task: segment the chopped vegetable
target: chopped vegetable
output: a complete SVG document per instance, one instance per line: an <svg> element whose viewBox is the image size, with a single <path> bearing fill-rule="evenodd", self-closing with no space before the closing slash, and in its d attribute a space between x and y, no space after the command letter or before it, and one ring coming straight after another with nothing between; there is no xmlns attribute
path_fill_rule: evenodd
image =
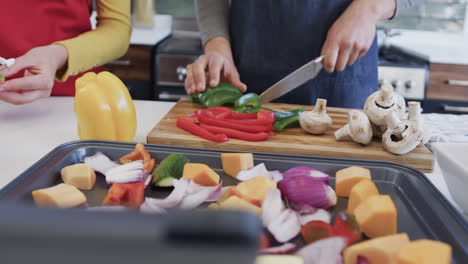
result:
<svg viewBox="0 0 468 264"><path fill-rule="evenodd" d="M354 211L354 214L359 225L362 231L366 236L371 238L394 234L397 232L397 210L390 196L388 195L377 195L366 198Z"/></svg>
<svg viewBox="0 0 468 264"><path fill-rule="evenodd" d="M186 131L190 133L205 139L208 140L220 143L225 142L228 140L227 136L223 134L214 134L203 128L195 124L194 121L187 117L182 116L177 118L177 127Z"/></svg>
<svg viewBox="0 0 468 264"><path fill-rule="evenodd" d="M130 95L129 90L121 80L113 74L106 71L104 71L97 74L93 72L88 72L77 79L75 83L76 91L74 105L74 109L78 123L78 130L79 138L83 140L88 139L94 139L131 142L136 134L137 121L135 107L132 99Z"/></svg>
<svg viewBox="0 0 468 264"><path fill-rule="evenodd" d="M238 210L243 210L254 213L258 215L262 215L262 210L261 208L250 203L245 200L240 198L237 196L231 196L221 203L218 203L217 209L221 209Z"/></svg>
<svg viewBox="0 0 468 264"><path fill-rule="evenodd" d="M61 177L64 183L72 185L80 189L88 190L92 189L96 181L96 175L94 171L88 164L82 163L79 163L71 165L62 168L61 173Z"/></svg>
<svg viewBox="0 0 468 264"><path fill-rule="evenodd" d="M324 172L317 169L305 166L299 166L289 169L283 173L284 178L287 178L293 176L308 176L312 177L317 180L322 181L327 184L329 184L329 175Z"/></svg>
<svg viewBox="0 0 468 264"><path fill-rule="evenodd" d="M298 235L301 229L299 218L298 214L293 210L288 208L286 209L270 223L267 227L269 231L275 238L279 242L283 243L288 241L292 239Z"/></svg>
<svg viewBox="0 0 468 264"><path fill-rule="evenodd" d="M222 167L224 172L230 176L236 178L239 172L245 170L253 168L254 164L253 155L252 153L222 153L221 155Z"/></svg>
<svg viewBox="0 0 468 264"><path fill-rule="evenodd" d="M335 234L339 236L341 236L347 238L347 244L348 246L357 241L361 239L361 237L362 237L360 228L353 215L351 215L345 212L339 212L336 217L333 225Z"/></svg>
<svg viewBox="0 0 468 264"><path fill-rule="evenodd" d="M115 167L119 166L121 165L117 163L110 160L107 156L100 152L98 152L92 156L85 157L84 159L84 163L88 164L93 170L103 174L106 175L107 171Z"/></svg>
<svg viewBox="0 0 468 264"><path fill-rule="evenodd" d="M140 212L144 213L155 214L163 214L167 212L166 209L165 209L154 204L150 202L148 202L148 199L153 199L151 198L146 197L144 203L140 205Z"/></svg>
<svg viewBox="0 0 468 264"><path fill-rule="evenodd" d="M335 188L337 196L344 197L348 197L351 191L352 187L360 181L364 179L371 179L370 170L365 168L353 166L340 170L336 172L336 186Z"/></svg>
<svg viewBox="0 0 468 264"><path fill-rule="evenodd" d="M151 158L151 156L147 151L142 143L138 143L135 147L134 151L124 156L119 159L119 162L123 164L129 163L137 160L141 160L143 161L143 165L146 172L151 173L153 170L156 162L154 158Z"/></svg>
<svg viewBox="0 0 468 264"><path fill-rule="evenodd" d="M283 131L285 128L299 126L299 113L304 111L306 109L302 107L300 108L294 109L292 110L279 112L275 112L275 117L276 117L275 121L273 125L275 129L275 131L279 133Z"/></svg>
<svg viewBox="0 0 468 264"><path fill-rule="evenodd" d="M272 188L276 188L277 185L275 181L270 180L265 177L260 176L260 177L251 178L251 179L242 182L237 185L236 190L241 194L250 198L261 201L262 202L264 201L268 191Z"/></svg>
<svg viewBox="0 0 468 264"><path fill-rule="evenodd" d="M82 206L87 203L87 200L83 193L74 186L67 184L62 183L55 186L47 188L36 190L32 192L32 196L34 201L37 206L42 207L69 208Z"/></svg>
<svg viewBox="0 0 468 264"><path fill-rule="evenodd" d="M192 100L195 102L199 102L203 104L206 108L220 106L226 104L234 104L235 101L243 95L238 88L230 84L226 83L221 83L216 87L208 87L202 92L196 93L192 95Z"/></svg>
<svg viewBox="0 0 468 264"><path fill-rule="evenodd" d="M198 117L199 122L202 124L225 128L229 128L241 131L254 133L259 132L264 132L271 131L273 127L266 125L258 125L244 124L234 123L228 120L218 119L201 115L201 116Z"/></svg>
<svg viewBox="0 0 468 264"><path fill-rule="evenodd" d="M263 232L260 236L259 243L259 250L266 249L270 247L270 243L268 238Z"/></svg>
<svg viewBox="0 0 468 264"><path fill-rule="evenodd" d="M215 202L219 200L226 192L229 189L234 187L232 186L224 186L226 187L222 187L211 194L206 201L207 202Z"/></svg>
<svg viewBox="0 0 468 264"><path fill-rule="evenodd" d="M106 206L114 206L112 205L121 206L126 206L133 209L137 208L143 203L144 199L144 193L145 187L144 182L139 182L135 183L114 183L109 190L102 204Z"/></svg>
<svg viewBox="0 0 468 264"><path fill-rule="evenodd" d="M264 201L262 205L262 219L264 226L267 226L277 218L285 209L283 202L281 199L281 194L279 190L275 188L271 188L268 192Z"/></svg>
<svg viewBox="0 0 468 264"><path fill-rule="evenodd" d="M282 180L278 183L278 187L281 191L283 198L287 199L291 204L299 205L307 204L313 207L325 209L335 205L337 200L336 195L333 189L328 185L321 181L318 181L309 176L292 176Z"/></svg>
<svg viewBox="0 0 468 264"><path fill-rule="evenodd" d="M262 206L262 202L259 200L252 198L249 197L240 193L236 188L237 187L229 187L224 193L217 201L220 205L222 203L230 197L232 196L236 196L258 207L260 207Z"/></svg>
<svg viewBox="0 0 468 264"><path fill-rule="evenodd" d="M367 258L360 256L358 256L357 263L358 264L370 264L367 260Z"/></svg>
<svg viewBox="0 0 468 264"><path fill-rule="evenodd" d="M278 182L282 180L284 178L282 173L278 170L274 170L276 171L268 171L268 178L276 182Z"/></svg>
<svg viewBox="0 0 468 264"><path fill-rule="evenodd" d="M147 197L145 199L145 204L149 205L150 206L163 208L165 208L163 209L176 207L182 200L185 196L190 183L193 182L189 179L186 179L182 178L179 180L174 180L172 181L174 188L174 189L169 196L168 196L164 199L159 199Z"/></svg>
<svg viewBox="0 0 468 264"><path fill-rule="evenodd" d="M0 72L0 83L5 81L5 77L4 73Z"/></svg>
<svg viewBox="0 0 468 264"><path fill-rule="evenodd" d="M306 243L310 244L318 240L335 236L334 227L329 224L325 222L321 221L313 220L315 221L310 221L301 227L301 234Z"/></svg>
<svg viewBox="0 0 468 264"><path fill-rule="evenodd" d="M341 253L346 246L346 240L341 237L330 237L332 238L323 239L308 245L298 251L296 255L301 256L304 260L304 264L329 264L342 263ZM375 263L381 263L380 261ZM344 262L347 264L349 262Z"/></svg>
<svg viewBox="0 0 468 264"><path fill-rule="evenodd" d="M222 189L222 184L219 184L215 186L200 186L194 182L192 181L189 185L187 192L185 196L182 200L179 205L179 208L184 209L193 209L197 207L208 200L209 197L214 193Z"/></svg>
<svg viewBox="0 0 468 264"><path fill-rule="evenodd" d="M398 253L402 248L410 243L408 236L405 232L398 234L387 236L372 239L352 245L346 248L343 253L343 256L346 264L356 264L359 256L367 259L368 263L376 263L389 264L396 263L396 258Z"/></svg>
<svg viewBox="0 0 468 264"><path fill-rule="evenodd" d="M301 225L304 225L312 221L322 221L326 223L330 223L331 221L331 215L327 210L319 208L315 212L306 214L301 214L300 219Z"/></svg>
<svg viewBox="0 0 468 264"><path fill-rule="evenodd" d="M379 192L376 186L372 181L367 179L363 179L356 184L351 189L348 201L348 207L347 211L352 214L353 214L356 207L363 201L369 197L374 195L378 195L380 193Z"/></svg>
<svg viewBox="0 0 468 264"><path fill-rule="evenodd" d="M131 183L145 181L150 174L144 169L144 164L142 160L138 160L110 169L106 174L106 183Z"/></svg>
<svg viewBox="0 0 468 264"><path fill-rule="evenodd" d="M451 246L445 243L437 241L424 239L421 239L410 242L400 249L396 258L397 263L408 264L450 264L452 257L452 250Z"/></svg>
<svg viewBox="0 0 468 264"><path fill-rule="evenodd" d="M269 138L270 134L266 132L259 132L253 133L241 131L235 129L222 127L212 126L204 124L202 124L199 126L207 130L212 133L219 134L223 134L231 138L234 138L242 140L255 142L268 140L267 139ZM230 121L232 122L230 123L236 123L234 122Z"/></svg>
<svg viewBox="0 0 468 264"><path fill-rule="evenodd" d="M206 186L213 186L218 185L220 181L220 177L218 174L205 164L199 163L185 163L183 169L183 174L182 178L190 179L194 181L195 183Z"/></svg>
<svg viewBox="0 0 468 264"><path fill-rule="evenodd" d="M172 153L160 162L160 164L153 170L152 175L153 175L152 184L156 186L161 186L165 181L169 181L171 183L163 186L172 186L172 180L176 179L180 179L182 176L184 165L189 162L188 158L183 155L175 153Z"/></svg>
<svg viewBox="0 0 468 264"><path fill-rule="evenodd" d="M259 253L264 254L289 254L293 252L296 248L296 245L292 243L286 243L279 246L272 247L268 248L264 248L259 251Z"/></svg>
<svg viewBox="0 0 468 264"><path fill-rule="evenodd" d="M262 103L261 99L259 95L255 93L248 93L237 99L234 105L237 108L237 112L242 113L257 113L260 109L261 103Z"/></svg>
<svg viewBox="0 0 468 264"><path fill-rule="evenodd" d="M261 163L249 169L248 169L240 171L235 178L241 181L245 181L256 177L262 177L269 178L269 173L264 164L265 163Z"/></svg>

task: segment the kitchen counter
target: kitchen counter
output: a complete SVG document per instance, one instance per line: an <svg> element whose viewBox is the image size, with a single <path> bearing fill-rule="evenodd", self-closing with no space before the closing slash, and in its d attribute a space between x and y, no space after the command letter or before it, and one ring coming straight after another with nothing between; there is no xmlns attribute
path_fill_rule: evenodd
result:
<svg viewBox="0 0 468 264"><path fill-rule="evenodd" d="M0 153L0 189L56 147L61 144L79 139L77 133L77 122L73 110L73 97L50 97L27 105L17 106L0 102L0 145L2 149ZM135 101L138 126L135 141L146 143L146 136L151 130L164 116L172 107L175 103L155 101ZM425 174L447 199L458 209L448 191L447 186L442 176L439 168L436 163L434 172Z"/></svg>

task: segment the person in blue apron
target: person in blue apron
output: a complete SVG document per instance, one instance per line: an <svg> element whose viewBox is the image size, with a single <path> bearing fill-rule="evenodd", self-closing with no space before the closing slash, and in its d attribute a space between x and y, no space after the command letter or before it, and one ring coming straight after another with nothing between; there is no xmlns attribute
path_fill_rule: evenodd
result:
<svg viewBox="0 0 468 264"><path fill-rule="evenodd" d="M299 1L283 0L256 1L250 0L209 0L197 0L199 24L204 42L205 54L192 64L187 66L186 90L188 94L203 91L207 83L211 86L215 86L221 81L227 81L238 87L242 91L260 93L298 68L323 54L325 70L320 72L318 76L275 101L279 102L310 105L315 103L317 98L328 99L328 106L354 108L362 108L367 97L378 88L377 70L378 58L378 48L375 35L376 23L380 20L392 17L395 13L396 5L395 1L344 0L303 0ZM229 33L223 31L229 25ZM220 15L230 17L223 20Z"/></svg>

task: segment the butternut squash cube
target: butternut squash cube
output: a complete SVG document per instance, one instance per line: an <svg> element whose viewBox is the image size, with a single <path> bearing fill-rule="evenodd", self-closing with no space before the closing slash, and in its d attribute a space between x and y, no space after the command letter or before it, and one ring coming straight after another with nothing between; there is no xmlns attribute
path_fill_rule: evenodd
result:
<svg viewBox="0 0 468 264"><path fill-rule="evenodd" d="M348 197L353 186L363 179L371 179L370 170L365 168L359 167L350 167L343 169L336 172L336 185L335 189L337 196L344 197Z"/></svg>
<svg viewBox="0 0 468 264"><path fill-rule="evenodd" d="M367 198L374 195L378 195L380 193L379 192L376 186L371 180L366 179L359 181L357 184L352 187L349 197L348 204L348 210L347 208L348 213L353 214L356 207L363 201Z"/></svg>
<svg viewBox="0 0 468 264"><path fill-rule="evenodd" d="M76 164L64 167L61 171L61 176L64 183L72 185L80 189L88 190L92 189L96 181L96 175L94 171L88 164L81 163Z"/></svg>
<svg viewBox="0 0 468 264"><path fill-rule="evenodd" d="M32 194L35 204L39 207L69 208L81 206L86 204L87 200L83 193L76 187L68 184L61 183L55 186L48 188L41 189L33 191Z"/></svg>
<svg viewBox="0 0 468 264"><path fill-rule="evenodd" d="M256 260L255 264L304 264L304 261L302 257L293 255L258 255L256 259Z"/></svg>
<svg viewBox="0 0 468 264"><path fill-rule="evenodd" d="M249 169L253 168L254 164L253 155L252 153L222 153L221 156L222 163L222 167L225 173L232 177L236 178L237 175L240 171Z"/></svg>
<svg viewBox="0 0 468 264"><path fill-rule="evenodd" d="M205 164L197 163L187 163L184 165L183 172L183 176L181 177L193 180L195 183L206 186L213 186L218 185L220 180L220 176L214 171Z"/></svg>
<svg viewBox="0 0 468 264"><path fill-rule="evenodd" d="M244 196L257 200L263 203L264 199L265 199L266 195L270 188L277 188L277 184L273 181L262 176L258 177L255 177L248 180L242 182L238 184L236 188L239 193Z"/></svg>
<svg viewBox="0 0 468 264"><path fill-rule="evenodd" d="M396 263L399 264L451 264L451 259L452 251L451 246L445 243L431 240L422 239L420 240L416 240L408 244L401 248L396 258Z"/></svg>
<svg viewBox="0 0 468 264"><path fill-rule="evenodd" d="M217 208L221 209L238 210L243 210L251 212L261 216L262 212L261 208L250 203L236 196L231 196L226 200L220 204L219 204Z"/></svg>
<svg viewBox="0 0 468 264"><path fill-rule="evenodd" d="M357 208L354 211L355 217L361 229L366 236L371 238L394 234L397 232L397 210L390 196L388 195L375 195L369 197L359 204Z"/></svg>
<svg viewBox="0 0 468 264"><path fill-rule="evenodd" d="M396 257L401 248L410 243L408 236L405 232L398 234L376 238L355 244L350 246L344 250L343 255L345 264L356 264L359 255L366 258L369 264L391 264L395 263Z"/></svg>

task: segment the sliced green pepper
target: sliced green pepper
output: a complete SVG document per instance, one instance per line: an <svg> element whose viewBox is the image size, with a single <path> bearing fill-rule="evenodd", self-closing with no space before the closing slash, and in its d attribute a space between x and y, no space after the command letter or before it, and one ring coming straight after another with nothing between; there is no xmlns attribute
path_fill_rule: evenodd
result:
<svg viewBox="0 0 468 264"><path fill-rule="evenodd" d="M236 109L235 111L234 109L234 112L239 113L257 113L262 109L259 107L252 107L244 106L244 107Z"/></svg>
<svg viewBox="0 0 468 264"><path fill-rule="evenodd" d="M262 102L261 103L261 99L259 95L255 93L248 93L239 98L235 103L235 107L238 108L242 108L247 106L250 107L260 107Z"/></svg>
<svg viewBox="0 0 468 264"><path fill-rule="evenodd" d="M299 126L299 113L304 111L306 109L302 107L300 108L294 109L287 111L276 112L275 115L275 121L273 125L275 129L275 131L279 133L283 131L286 128Z"/></svg>
<svg viewBox="0 0 468 264"><path fill-rule="evenodd" d="M229 103L234 103L238 98L242 96L242 94L237 87L230 84L225 83L221 83L215 87L206 87L205 91L196 93L191 96L193 102L198 102L202 103L206 107L211 107L220 106Z"/></svg>

